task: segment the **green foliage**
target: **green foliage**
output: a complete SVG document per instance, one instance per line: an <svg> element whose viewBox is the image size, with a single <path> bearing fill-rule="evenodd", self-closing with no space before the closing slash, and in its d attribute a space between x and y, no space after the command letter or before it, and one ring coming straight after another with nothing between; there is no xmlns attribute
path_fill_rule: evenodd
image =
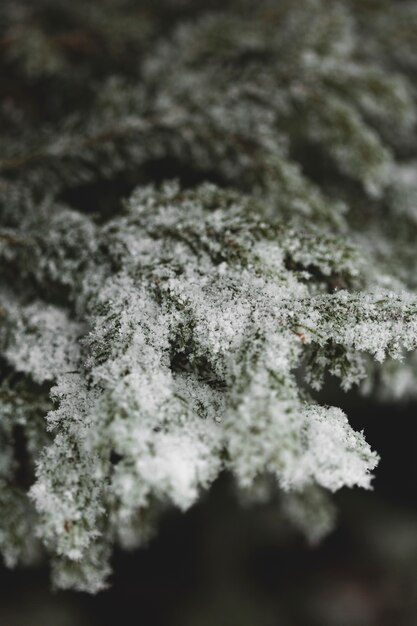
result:
<svg viewBox="0 0 417 626"><path fill-rule="evenodd" d="M266 476L284 493L282 510L314 543L331 527L334 513L326 493L348 485L369 488L378 457L339 408L322 406L313 399L328 373L338 378L344 390L360 383L365 391L404 398L416 389L417 308L415 246L417 231L415 56L412 42L417 33L416 11L411 2L398 3L312 0L250 3L236 0L224 4L163 1L157 5L120 0L92 3L41 0L32 8L23 1L2 3L1 64L7 77L0 121L4 139L0 162L1 356L4 373L1 389L0 499L4 513L0 525L0 545L8 566L46 551L51 557L55 585L97 592L106 584L112 544L133 547L148 539L165 505L187 509L224 469L234 474L238 488L255 492Z"/></svg>

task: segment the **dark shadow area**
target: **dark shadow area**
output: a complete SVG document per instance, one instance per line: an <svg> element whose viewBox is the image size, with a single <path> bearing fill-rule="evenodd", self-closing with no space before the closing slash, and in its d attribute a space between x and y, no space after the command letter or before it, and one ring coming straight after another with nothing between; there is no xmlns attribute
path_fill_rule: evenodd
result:
<svg viewBox="0 0 417 626"><path fill-rule="evenodd" d="M101 177L90 182L67 188L62 192L58 199L77 211L89 215L98 223L104 223L113 218L123 210L124 202L128 199L135 187L152 183L157 187L165 181L178 180L182 189L194 188L205 182L222 185L226 183L216 172L194 169L185 165L176 159L168 159L151 160L135 170L125 170L110 178L106 179Z"/></svg>

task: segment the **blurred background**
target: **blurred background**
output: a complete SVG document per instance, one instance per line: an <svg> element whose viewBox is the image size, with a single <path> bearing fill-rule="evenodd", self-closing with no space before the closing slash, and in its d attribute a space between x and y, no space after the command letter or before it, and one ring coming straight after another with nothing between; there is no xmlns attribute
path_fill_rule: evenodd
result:
<svg viewBox="0 0 417 626"><path fill-rule="evenodd" d="M373 491L345 490L337 494L338 526L319 546L311 547L279 514L279 493L274 502L244 507L237 497L230 477L224 475L196 506L184 514L171 510L161 521L158 533L149 545L132 553L115 553L112 587L96 596L72 592L51 592L47 566L13 570L0 569L0 626L112 626L116 624L154 626L415 626L417 621L417 476L415 467L416 405L379 405L353 394L335 397L327 390L327 401L342 406L356 429L364 429L367 439L383 458L376 472Z"/></svg>

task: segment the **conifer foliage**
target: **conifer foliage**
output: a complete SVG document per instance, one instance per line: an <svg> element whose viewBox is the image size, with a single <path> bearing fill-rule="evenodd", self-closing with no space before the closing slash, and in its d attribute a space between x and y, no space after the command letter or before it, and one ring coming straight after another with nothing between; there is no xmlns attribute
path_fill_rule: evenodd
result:
<svg viewBox="0 0 417 626"><path fill-rule="evenodd" d="M48 554L55 586L97 592L107 584L112 547L116 542L129 549L147 540L167 504L187 510L223 470L233 474L238 489L255 493L263 480L283 492L283 512L315 542L330 528L334 511L327 494L344 486L369 488L378 457L340 408L321 405L315 400L327 374L337 377L343 391L359 384L364 392L399 398L415 394L417 363L417 144L416 140L417 10L415 3L378 0L180 1L83 0L6 0L0 6L0 59L2 75L0 182L0 351L2 367L0 433L0 548L9 567Z"/></svg>

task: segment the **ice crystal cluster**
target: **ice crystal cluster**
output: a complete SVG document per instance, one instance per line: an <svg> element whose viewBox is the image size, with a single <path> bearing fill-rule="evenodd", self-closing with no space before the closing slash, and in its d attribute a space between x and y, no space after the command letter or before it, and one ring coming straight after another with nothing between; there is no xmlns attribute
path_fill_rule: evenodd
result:
<svg viewBox="0 0 417 626"><path fill-rule="evenodd" d="M81 0L5 0L1 5L0 63L4 80L0 118L3 141L0 158L1 286L0 548L8 566L49 554L55 586L96 592L107 584L113 544L134 547L147 539L167 504L187 510L224 470L234 476L238 490L255 493L267 479L281 491L283 512L315 542L330 527L333 509L327 495L345 486L369 488L378 457L340 408L320 405L315 394L329 374L337 378L343 391L359 384L364 392L403 399L415 393L417 360L417 144L416 140L417 4L379 0L231 0L224 2L103 0L86 3Z"/></svg>

